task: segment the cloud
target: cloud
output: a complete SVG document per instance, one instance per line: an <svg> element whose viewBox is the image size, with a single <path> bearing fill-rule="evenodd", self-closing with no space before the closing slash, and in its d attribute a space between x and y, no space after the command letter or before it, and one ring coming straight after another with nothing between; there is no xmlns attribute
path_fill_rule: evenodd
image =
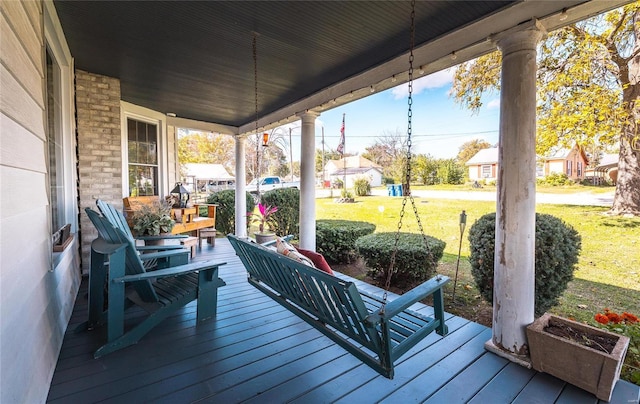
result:
<svg viewBox="0 0 640 404"><path fill-rule="evenodd" d="M452 67L414 80L413 87L413 95L416 95L427 89L438 88L444 87L451 84L453 80L454 70ZM394 99L402 99L408 97L408 86L406 83L392 89L392 92ZM417 67L414 71L417 76L419 73Z"/></svg>
<svg viewBox="0 0 640 404"><path fill-rule="evenodd" d="M500 107L500 99L498 98L492 100L487 103L487 109L496 109Z"/></svg>

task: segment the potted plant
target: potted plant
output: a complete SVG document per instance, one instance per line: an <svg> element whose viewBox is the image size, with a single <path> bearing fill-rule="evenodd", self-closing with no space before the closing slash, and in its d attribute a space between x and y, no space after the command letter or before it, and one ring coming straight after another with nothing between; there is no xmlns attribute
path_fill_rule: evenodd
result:
<svg viewBox="0 0 640 404"><path fill-rule="evenodd" d="M257 242L262 243L275 239L275 233L271 231L272 215L278 210L277 206L270 206L259 203L258 206L259 213L254 213L250 214L253 222L257 222L259 231L254 234Z"/></svg>
<svg viewBox="0 0 640 404"><path fill-rule="evenodd" d="M619 377L622 365L629 343L628 337L550 314L546 313L528 326L526 330L532 367L536 370L550 374L589 392L594 394L598 398L609 402L614 387Z"/></svg>
<svg viewBox="0 0 640 404"><path fill-rule="evenodd" d="M175 222L171 217L171 205L158 201L151 204L144 204L133 214L133 231L139 236L155 236L170 233L175 223Z"/></svg>

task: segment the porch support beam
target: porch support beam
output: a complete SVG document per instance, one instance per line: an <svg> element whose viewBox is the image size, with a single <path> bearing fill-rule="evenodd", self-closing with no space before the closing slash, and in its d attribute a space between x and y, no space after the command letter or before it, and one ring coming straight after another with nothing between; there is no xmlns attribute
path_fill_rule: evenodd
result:
<svg viewBox="0 0 640 404"><path fill-rule="evenodd" d="M301 120L300 186L300 242L299 244L301 248L313 251L316 251L316 217L315 210L316 206L315 195L315 121L319 114L311 111L307 111L298 114Z"/></svg>
<svg viewBox="0 0 640 404"><path fill-rule="evenodd" d="M247 220L246 191L246 187L245 183L246 179L246 157L245 146L246 136L235 136L235 180L235 235L239 237L247 237Z"/></svg>
<svg viewBox="0 0 640 404"><path fill-rule="evenodd" d="M498 190L496 215L493 314L492 339L485 344L486 348L513 361L528 366L528 348L525 329L534 319L535 266L535 197L536 187L535 166L536 110L536 46L545 31L536 19L499 34L492 38L502 53L502 61L498 177Z"/></svg>

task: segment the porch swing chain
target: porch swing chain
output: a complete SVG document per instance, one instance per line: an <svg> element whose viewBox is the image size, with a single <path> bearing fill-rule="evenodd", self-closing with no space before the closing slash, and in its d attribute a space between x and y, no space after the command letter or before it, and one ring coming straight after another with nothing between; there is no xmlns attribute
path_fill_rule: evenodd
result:
<svg viewBox="0 0 640 404"><path fill-rule="evenodd" d="M257 37L258 35L255 31L253 34L252 48L254 67L254 85L255 107L255 123L256 145L256 166L255 173L254 177L256 178L256 193L260 199L260 159L259 146L260 144L258 130L258 79L257 56Z"/></svg>
<svg viewBox="0 0 640 404"><path fill-rule="evenodd" d="M412 0L411 5L410 44L408 79L408 110L407 117L408 121L407 132L407 149L404 187L406 186L399 220L395 237L394 247L390 259L390 264L388 269L384 288L383 301L379 313L384 314L396 259L400 236L407 200L410 199L417 223L426 247L428 244L427 239L418 213L416 204L410 189L411 172L412 122L412 112L413 74L414 51L415 39L415 0Z"/></svg>

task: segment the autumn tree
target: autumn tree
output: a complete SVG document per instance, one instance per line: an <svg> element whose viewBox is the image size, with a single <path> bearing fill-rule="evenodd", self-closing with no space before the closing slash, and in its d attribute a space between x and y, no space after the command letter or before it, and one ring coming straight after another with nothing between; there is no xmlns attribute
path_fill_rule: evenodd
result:
<svg viewBox="0 0 640 404"><path fill-rule="evenodd" d="M618 175L615 194L611 213L640 215L640 142L638 127L640 120L640 43L637 38L640 33L640 1L615 10L551 32L539 48L537 154L546 155L556 146L571 148L574 144L592 151L594 144L608 145L617 144L619 148ZM456 101L475 111L482 107L482 94L500 90L501 52L495 52L459 66L455 74L452 94Z"/></svg>
<svg viewBox="0 0 640 404"><path fill-rule="evenodd" d="M178 135L178 160L180 164L193 163L221 164L227 169L233 171L235 162L234 145L234 141L231 136L211 133L196 132L180 129Z"/></svg>
<svg viewBox="0 0 640 404"><path fill-rule="evenodd" d="M459 164L463 165L476 154L483 149L491 148L493 146L484 140L479 139L475 139L466 142L462 144L459 148L459 152L456 158Z"/></svg>

